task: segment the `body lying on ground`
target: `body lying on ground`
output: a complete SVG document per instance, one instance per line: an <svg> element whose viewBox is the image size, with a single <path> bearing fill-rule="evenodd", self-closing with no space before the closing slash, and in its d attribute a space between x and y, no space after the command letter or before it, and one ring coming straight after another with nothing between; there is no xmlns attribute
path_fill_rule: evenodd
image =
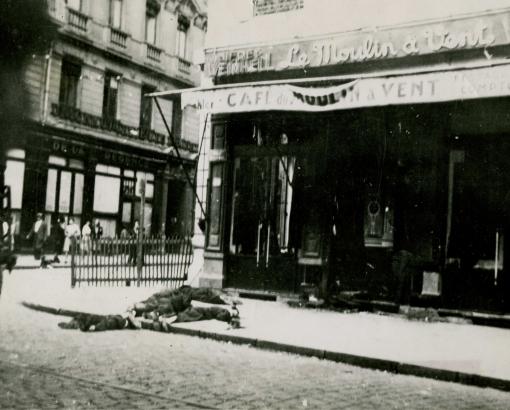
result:
<svg viewBox="0 0 510 410"><path fill-rule="evenodd" d="M59 323L60 328L73 329L79 329L83 331L93 331L116 330L127 328L150 328L168 330L167 327L173 323L217 319L231 324L233 316L237 319L234 322L237 328L238 314L237 308L228 295L220 291L207 288L193 288L185 285L178 289L164 290L153 295L144 301L137 303L122 315L106 315L80 314L67 323ZM191 300L214 304L233 304L233 315L228 309L221 307L195 307L191 305Z"/></svg>

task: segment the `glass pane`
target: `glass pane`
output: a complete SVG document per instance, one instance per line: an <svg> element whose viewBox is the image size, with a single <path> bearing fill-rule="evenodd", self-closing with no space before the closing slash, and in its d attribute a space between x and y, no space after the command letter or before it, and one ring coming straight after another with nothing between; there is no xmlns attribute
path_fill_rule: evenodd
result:
<svg viewBox="0 0 510 410"><path fill-rule="evenodd" d="M75 176L74 196L73 207L73 213L76 214L81 214L82 212L83 195L84 179L84 175L82 174L78 174L78 172Z"/></svg>
<svg viewBox="0 0 510 410"><path fill-rule="evenodd" d="M154 179L154 175L150 173L145 173L140 171L136 173L136 189L135 187L136 196L139 197L141 196L140 192L141 186L141 181L145 179L147 181L153 181ZM149 183L146 183L146 198L152 198L153 196L154 189L153 184Z"/></svg>
<svg viewBox="0 0 510 410"><path fill-rule="evenodd" d="M124 170L124 176L132 178L136 177L135 176L135 174L133 170Z"/></svg>
<svg viewBox="0 0 510 410"><path fill-rule="evenodd" d="M131 217L132 203L130 202L125 202L123 203L122 214L122 222L127 224L130 225L131 223Z"/></svg>
<svg viewBox="0 0 510 410"><path fill-rule="evenodd" d="M13 158L24 159L25 157L25 151L22 149L12 149L7 151L7 157L9 158Z"/></svg>
<svg viewBox="0 0 510 410"><path fill-rule="evenodd" d="M108 165L107 170L108 174L113 175L121 175L121 171L119 167L109 166Z"/></svg>
<svg viewBox="0 0 510 410"><path fill-rule="evenodd" d="M145 234L150 235L150 234L152 230L151 224L152 218L152 205L146 203L144 208L144 228Z"/></svg>
<svg viewBox="0 0 510 410"><path fill-rule="evenodd" d="M71 172L65 171L61 172L60 182L59 205L58 211L61 213L69 213L70 209L71 188L71 184L72 176Z"/></svg>
<svg viewBox="0 0 510 410"><path fill-rule="evenodd" d="M83 161L74 159L70 159L69 162L69 167L71 168L83 170L84 169L84 165Z"/></svg>
<svg viewBox="0 0 510 410"><path fill-rule="evenodd" d="M56 156L50 155L48 161L49 164L52 164L60 166L66 166L66 160L65 158Z"/></svg>
<svg viewBox="0 0 510 410"><path fill-rule="evenodd" d="M94 196L94 201L93 208L95 212L116 213L119 211L120 178L98 175L95 176Z"/></svg>
<svg viewBox="0 0 510 410"><path fill-rule="evenodd" d="M120 175L121 173L121 171L119 167L112 166L101 164L97 164L96 167L96 172L101 173L103 173L113 175Z"/></svg>
<svg viewBox="0 0 510 410"><path fill-rule="evenodd" d="M212 164L211 167L210 196L209 210L210 214L210 223L208 235L208 246L213 247L219 247L220 241L221 206L222 182L223 164Z"/></svg>
<svg viewBox="0 0 510 410"><path fill-rule="evenodd" d="M96 167L96 172L101 173L108 173L108 166L103 164L97 164Z"/></svg>
<svg viewBox="0 0 510 410"><path fill-rule="evenodd" d="M25 166L24 162L18 161L6 160L6 167L4 176L6 185L10 186L11 192L11 207L17 209L21 208L22 204L22 200L24 179L24 170Z"/></svg>
<svg viewBox="0 0 510 410"><path fill-rule="evenodd" d="M156 21L155 17L146 16L146 42L150 44L155 44L156 40Z"/></svg>
<svg viewBox="0 0 510 410"><path fill-rule="evenodd" d="M49 169L48 172L47 182L46 199L45 210L47 211L54 212L56 208L55 205L56 196L57 182L57 170L53 169Z"/></svg>
<svg viewBox="0 0 510 410"><path fill-rule="evenodd" d="M154 192L154 185L151 183L147 183L146 186L146 198L149 199L153 198Z"/></svg>
<svg viewBox="0 0 510 410"><path fill-rule="evenodd" d="M115 219L107 218L95 218L95 221L99 221L103 229L103 238L115 237L116 235L116 221Z"/></svg>
<svg viewBox="0 0 510 410"><path fill-rule="evenodd" d="M266 163L264 158L237 158L235 162L235 178L233 198L232 233L231 234L231 252L238 254L253 254L257 252L257 247L260 246L260 238L262 234L262 225L265 202L265 184L264 179Z"/></svg>
<svg viewBox="0 0 510 410"><path fill-rule="evenodd" d="M121 28L122 3L122 0L112 0L111 21L111 25L115 28Z"/></svg>

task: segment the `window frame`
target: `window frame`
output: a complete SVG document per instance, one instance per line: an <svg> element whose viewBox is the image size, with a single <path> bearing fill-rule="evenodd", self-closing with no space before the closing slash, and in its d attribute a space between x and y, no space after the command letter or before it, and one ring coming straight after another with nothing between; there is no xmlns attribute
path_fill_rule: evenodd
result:
<svg viewBox="0 0 510 410"><path fill-rule="evenodd" d="M51 213L80 219L83 214L85 191L85 167L81 168L74 167L69 165L71 160L80 161L83 163L83 160L75 158L60 157L56 156L56 158L61 158L65 159L65 165L62 165L49 162L51 155L48 159L47 167L48 175L51 169L56 171L55 193L53 206L53 210L47 210L47 191L48 187L46 186L45 200L44 209L46 214ZM60 204L62 173L67 172L71 174L71 180L69 192L69 209L66 213L60 209ZM82 201L79 213L75 211L75 207L76 191L75 193L77 174L81 175L83 179L81 197ZM46 184L48 184L48 177L46 180Z"/></svg>
<svg viewBox="0 0 510 410"><path fill-rule="evenodd" d="M156 91L156 87L146 84L142 84L141 90L140 111L139 125L140 133L144 131L148 131L152 130L153 124L153 103L152 98L147 98L143 96L146 94L151 93Z"/></svg>
<svg viewBox="0 0 510 410"><path fill-rule="evenodd" d="M109 26L116 29L121 30L123 25L123 9L124 4L123 0L110 0L109 17ZM120 6L118 10L119 15L115 16L115 11L117 10L114 6L115 4L119 4ZM118 17L118 24L116 24L116 19L115 17Z"/></svg>
<svg viewBox="0 0 510 410"><path fill-rule="evenodd" d="M104 80L103 103L102 114L103 118L106 118L116 120L118 119L118 114L119 108L118 104L119 100L120 74L114 72L109 70L105 70ZM114 88L111 87L111 82L112 80L116 81L117 86ZM111 94L115 94L113 99ZM113 93L112 90L116 91ZM112 100L114 101L112 104Z"/></svg>
<svg viewBox="0 0 510 410"><path fill-rule="evenodd" d="M82 68L81 62L71 58L65 57L62 59L60 85L59 88L59 99L58 97L59 104L65 106L73 108L78 108L79 90Z"/></svg>
<svg viewBox="0 0 510 410"><path fill-rule="evenodd" d="M190 22L188 18L180 14L178 17L176 34L175 51L175 55L184 60L188 60L188 33L190 25Z"/></svg>
<svg viewBox="0 0 510 410"><path fill-rule="evenodd" d="M207 210L206 241L206 249L213 251L222 251L223 247L223 224L225 203L224 194L225 196L226 184L226 165L225 161L211 161L209 164L209 176L207 186ZM216 219L215 223L218 227L217 232L213 233L211 231L212 221L211 208L213 196L214 194L213 189L217 187L213 186L215 177L214 174L214 169L218 169L221 180L217 197L218 201L217 215L214 215ZM212 234L218 237L214 244L211 244L211 236Z"/></svg>
<svg viewBox="0 0 510 410"><path fill-rule="evenodd" d="M157 23L157 15L152 15L148 13L146 13L145 18L145 42L148 44L155 46L158 38L157 33L158 24ZM151 33L149 33L149 21L153 21L153 28ZM150 38L149 34L153 35Z"/></svg>

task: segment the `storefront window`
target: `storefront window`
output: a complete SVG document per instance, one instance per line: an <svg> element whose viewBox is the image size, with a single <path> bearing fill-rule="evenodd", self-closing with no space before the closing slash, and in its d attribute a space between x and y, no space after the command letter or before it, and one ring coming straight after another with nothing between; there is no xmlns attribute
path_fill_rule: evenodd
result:
<svg viewBox="0 0 510 410"><path fill-rule="evenodd" d="M57 156L49 156L48 161L49 165L47 177L45 209L48 219L51 213L73 216L75 220L79 219L82 212L84 183L84 174L78 171L84 169L83 161L75 159L69 159Z"/></svg>
<svg viewBox="0 0 510 410"><path fill-rule="evenodd" d="M152 210L152 199L154 195L154 181L155 177L153 173L141 171L136 171L103 164L97 164L94 194L94 212L99 213L98 217L110 221L109 225L118 235L124 227L129 231L133 228L134 221L140 219L140 205L141 201L140 192L142 181L146 181L146 199L144 219L144 224L147 234L151 232ZM108 214L112 218L107 218Z"/></svg>
<svg viewBox="0 0 510 410"><path fill-rule="evenodd" d="M4 174L5 185L9 186L11 191L11 208L16 209L20 209L22 205L22 196L24 180L24 176L25 164L23 160L24 156L24 150L12 150L7 153L6 169Z"/></svg>
<svg viewBox="0 0 510 410"><path fill-rule="evenodd" d="M122 222L128 224L132 223L131 222L132 204L131 202L125 202L123 203L122 214Z"/></svg>
<svg viewBox="0 0 510 410"><path fill-rule="evenodd" d="M12 149L7 152L6 169L5 167L4 177L5 185L10 186L11 198L11 216L12 218L11 229L15 234L19 234L20 224L21 210L23 202L24 170L25 172L25 151L21 149Z"/></svg>
<svg viewBox="0 0 510 410"><path fill-rule="evenodd" d="M223 171L224 163L211 163L210 174L211 175L209 183L209 201L208 205L209 213L209 225L207 239L207 246L212 249L220 249L221 216L222 212L222 200L223 178Z"/></svg>
<svg viewBox="0 0 510 410"><path fill-rule="evenodd" d="M113 214L119 212L120 179L115 177L100 175L96 175L95 179L93 208L95 212L109 213Z"/></svg>
<svg viewBox="0 0 510 410"><path fill-rule="evenodd" d="M136 174L136 186L135 190L136 196L140 197L141 196L140 192L142 180L146 180L146 188L145 197L147 198L151 198L153 197L154 187L154 174L150 173L142 172L138 171Z"/></svg>
<svg viewBox="0 0 510 410"><path fill-rule="evenodd" d="M75 177L75 187L74 192L73 209L73 213L76 214L81 214L82 212L83 197L84 181L84 175L82 174L76 174Z"/></svg>

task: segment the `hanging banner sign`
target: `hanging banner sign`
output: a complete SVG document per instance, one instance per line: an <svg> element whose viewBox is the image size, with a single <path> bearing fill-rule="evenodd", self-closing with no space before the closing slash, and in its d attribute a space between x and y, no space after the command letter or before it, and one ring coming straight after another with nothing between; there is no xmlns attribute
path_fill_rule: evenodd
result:
<svg viewBox="0 0 510 410"><path fill-rule="evenodd" d="M182 107L191 106L211 114L278 110L289 111L304 111L313 112L339 110L363 107L436 102L506 96L510 95L510 65L474 69L382 78L371 78L361 79L337 86L314 88L294 86L288 84L264 86L251 86L204 91L183 92L181 100Z"/></svg>

